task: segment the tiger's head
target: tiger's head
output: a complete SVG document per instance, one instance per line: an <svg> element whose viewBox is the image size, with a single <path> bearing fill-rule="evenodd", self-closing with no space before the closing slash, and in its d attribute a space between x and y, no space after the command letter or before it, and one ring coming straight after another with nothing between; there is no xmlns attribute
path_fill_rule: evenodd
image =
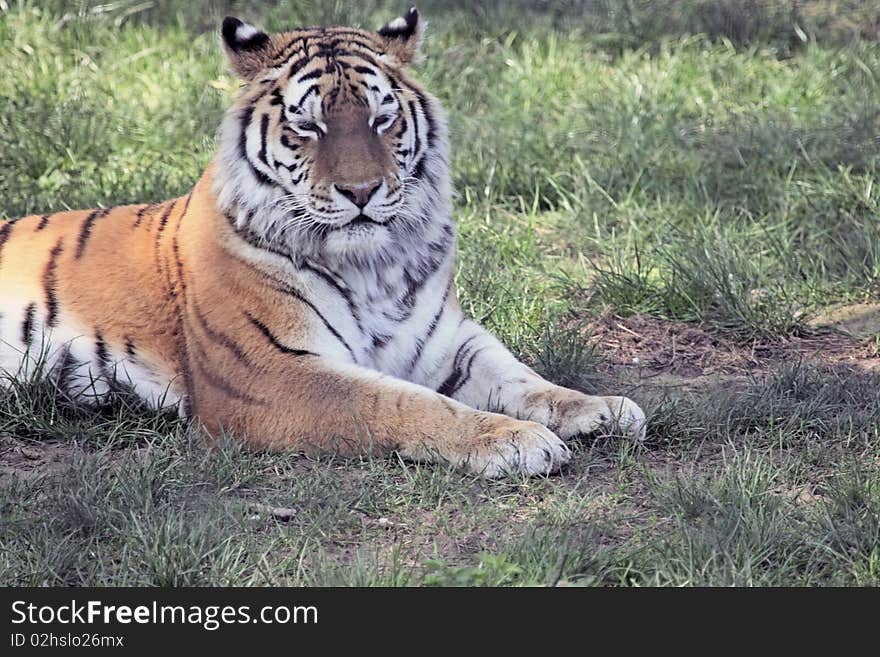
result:
<svg viewBox="0 0 880 657"><path fill-rule="evenodd" d="M368 260L377 256L390 256L392 251L428 228L429 223L449 216L448 162L445 123L439 103L410 78L405 68L416 59L423 30L415 7L375 32L347 27L307 28L271 35L230 16L223 21L221 41L232 68L245 84L242 94L228 113L222 126L216 185L220 206L234 219L236 228L267 247L284 250L289 256Z"/></svg>

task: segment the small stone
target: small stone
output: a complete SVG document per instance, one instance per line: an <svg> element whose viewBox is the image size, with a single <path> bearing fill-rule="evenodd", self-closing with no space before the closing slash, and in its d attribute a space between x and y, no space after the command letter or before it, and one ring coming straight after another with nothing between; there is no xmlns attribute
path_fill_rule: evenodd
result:
<svg viewBox="0 0 880 657"><path fill-rule="evenodd" d="M297 514L297 510L293 508L272 506L263 504L254 504L250 506L252 510L262 514L269 515L281 521L287 521L293 518Z"/></svg>

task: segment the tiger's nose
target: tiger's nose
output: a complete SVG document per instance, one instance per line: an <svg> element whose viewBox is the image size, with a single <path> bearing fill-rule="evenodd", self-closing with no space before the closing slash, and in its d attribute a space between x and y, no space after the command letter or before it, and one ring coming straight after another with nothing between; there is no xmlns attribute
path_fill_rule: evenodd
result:
<svg viewBox="0 0 880 657"><path fill-rule="evenodd" d="M335 188L345 197L353 203L360 209L364 208L381 185L381 179L367 183L351 184L334 184Z"/></svg>

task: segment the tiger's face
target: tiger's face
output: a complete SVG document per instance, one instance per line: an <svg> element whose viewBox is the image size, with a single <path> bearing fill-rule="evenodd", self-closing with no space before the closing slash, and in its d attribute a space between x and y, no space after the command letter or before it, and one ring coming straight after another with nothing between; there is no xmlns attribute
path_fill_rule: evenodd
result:
<svg viewBox="0 0 880 657"><path fill-rule="evenodd" d="M231 174L237 205L252 209L249 228L268 242L300 242L329 254L363 256L384 250L396 234L422 219L420 196L430 193L430 160L445 157L434 101L408 77L405 68L416 56L420 35L418 11L412 7L405 15L376 32L338 27L304 29L270 36L232 17L224 20L221 40L235 72L247 82L244 92L228 115L223 130L223 163Z"/></svg>
<svg viewBox="0 0 880 657"><path fill-rule="evenodd" d="M329 58L315 63L288 84L283 94L285 106L280 123L281 138L274 149L278 156L274 161L282 170L279 183L302 200L302 206L312 217L335 230L352 230L380 226L392 220L402 201L402 183L407 171L405 118L400 111L404 93L395 90L393 84L381 70L353 64L349 70L340 58L332 62ZM284 175L296 167L294 153L298 152L307 164L302 181L297 184L297 176ZM285 167L285 156L290 157L291 168Z"/></svg>

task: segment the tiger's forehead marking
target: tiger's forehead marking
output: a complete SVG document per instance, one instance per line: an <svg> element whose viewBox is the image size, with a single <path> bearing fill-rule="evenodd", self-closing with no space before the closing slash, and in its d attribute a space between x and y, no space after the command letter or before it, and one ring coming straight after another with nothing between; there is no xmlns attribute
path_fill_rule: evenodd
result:
<svg viewBox="0 0 880 657"><path fill-rule="evenodd" d="M346 37L342 38L339 33L350 34L351 30L340 28L330 28L331 36L325 35L321 38L299 37L296 41L300 47L293 52L285 66L286 72L280 75L277 83L282 87L285 105L314 114L328 114L341 107L351 106L375 108L380 98L391 91L393 84L390 73L380 61L383 54L379 46Z"/></svg>
<svg viewBox="0 0 880 657"><path fill-rule="evenodd" d="M344 68L350 65L349 58L365 59L371 66L382 67L386 53L381 39L372 33L354 28L329 27L327 28L311 28L283 34L278 37L278 46L269 66L288 78L293 78L313 61L321 61L335 63Z"/></svg>

